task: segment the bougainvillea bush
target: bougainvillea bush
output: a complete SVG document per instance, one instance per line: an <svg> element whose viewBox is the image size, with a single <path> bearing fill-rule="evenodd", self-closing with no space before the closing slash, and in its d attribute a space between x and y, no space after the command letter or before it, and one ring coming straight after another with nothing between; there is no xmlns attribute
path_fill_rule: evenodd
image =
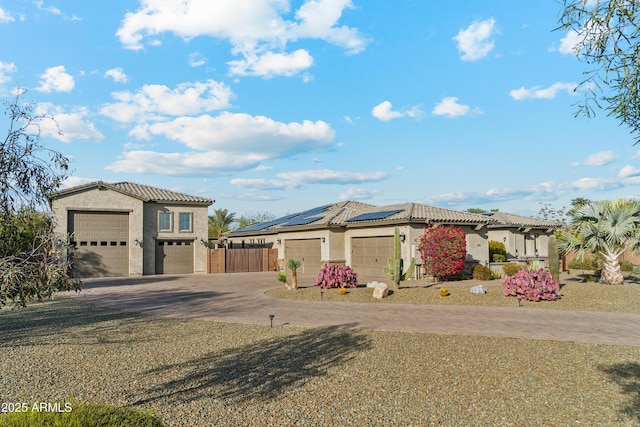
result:
<svg viewBox="0 0 640 427"><path fill-rule="evenodd" d="M537 270L521 270L511 276L507 276L503 284L503 294L506 296L512 296L529 301L555 300L560 296L559 285L554 279L550 273L541 268Z"/></svg>
<svg viewBox="0 0 640 427"><path fill-rule="evenodd" d="M456 227L442 227L427 229L424 235L418 238L417 243L426 273L431 276L443 278L455 275L461 272L465 266L466 252L466 236L464 232Z"/></svg>
<svg viewBox="0 0 640 427"><path fill-rule="evenodd" d="M337 264L326 264L321 270L316 280L315 285L321 288L329 289L330 288L336 288L357 287L358 282L357 279L357 274L348 266Z"/></svg>

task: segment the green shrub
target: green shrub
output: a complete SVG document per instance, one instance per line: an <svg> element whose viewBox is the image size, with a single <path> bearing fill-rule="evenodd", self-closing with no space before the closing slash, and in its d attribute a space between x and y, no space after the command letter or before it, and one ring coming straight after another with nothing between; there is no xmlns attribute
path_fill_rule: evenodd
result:
<svg viewBox="0 0 640 427"><path fill-rule="evenodd" d="M0 415L0 427L29 427L52 426L79 427L91 426L112 427L163 427L161 420L149 411L142 411L132 407L120 407L103 404L73 404L70 412L41 412L37 411L4 413ZM59 409L64 410L64 405Z"/></svg>
<svg viewBox="0 0 640 427"><path fill-rule="evenodd" d="M491 272L491 279L493 280L497 279L501 279L502 278L502 274L500 270L496 269L492 269Z"/></svg>
<svg viewBox="0 0 640 427"><path fill-rule="evenodd" d="M492 240L491 239L488 243L489 251L489 259L494 261L495 262L502 262L500 261L495 261L494 256L494 255L498 254L504 256L506 261L507 252L504 243L498 241Z"/></svg>
<svg viewBox="0 0 640 427"><path fill-rule="evenodd" d="M620 266L622 271L629 272L633 271L635 267L635 265L629 261L625 260L624 260L620 262Z"/></svg>
<svg viewBox="0 0 640 427"><path fill-rule="evenodd" d="M491 270L489 267L482 265L476 265L473 270L473 276L472 274L473 279L486 281L487 280L491 280L492 276Z"/></svg>
<svg viewBox="0 0 640 427"><path fill-rule="evenodd" d="M590 270L599 270L601 267L600 261L595 258L591 257L584 257L584 259L580 260L576 258L569 263L569 268L573 269Z"/></svg>
<svg viewBox="0 0 640 427"><path fill-rule="evenodd" d="M504 255L496 253L497 254L493 254L493 262L500 263L502 263L506 261L506 257Z"/></svg>
<svg viewBox="0 0 640 427"><path fill-rule="evenodd" d="M503 265L503 270L506 276L512 276L514 275L523 268L521 265L514 263L508 263Z"/></svg>

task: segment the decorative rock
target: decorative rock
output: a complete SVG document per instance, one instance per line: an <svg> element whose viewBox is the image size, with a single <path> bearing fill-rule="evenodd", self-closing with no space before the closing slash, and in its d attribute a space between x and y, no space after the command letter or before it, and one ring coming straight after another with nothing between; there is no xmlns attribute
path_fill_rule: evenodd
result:
<svg viewBox="0 0 640 427"><path fill-rule="evenodd" d="M470 292L473 294L482 294L486 293L486 290L483 285L478 285L470 288Z"/></svg>
<svg viewBox="0 0 640 427"><path fill-rule="evenodd" d="M373 297L379 299L381 299L387 297L389 289L388 290L388 285L384 283L377 282L377 284L374 289L373 293Z"/></svg>

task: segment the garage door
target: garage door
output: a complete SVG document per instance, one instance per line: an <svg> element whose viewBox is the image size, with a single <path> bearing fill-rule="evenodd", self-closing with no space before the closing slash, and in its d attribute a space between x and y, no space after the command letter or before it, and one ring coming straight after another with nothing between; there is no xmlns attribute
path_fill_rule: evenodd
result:
<svg viewBox="0 0 640 427"><path fill-rule="evenodd" d="M382 237L359 237L350 239L352 247L351 252L351 261L352 267L359 275L379 277L385 277L384 268L387 266L388 258L393 256L393 236L386 236Z"/></svg>
<svg viewBox="0 0 640 427"><path fill-rule="evenodd" d="M301 266L298 270L299 273L305 273L318 274L321 268L321 244L320 239L294 239L294 240L285 240L285 266L288 259L297 259L301 261Z"/></svg>
<svg viewBox="0 0 640 427"><path fill-rule="evenodd" d="M194 248L193 241L189 240L158 240L156 244L156 274L188 274L194 272Z"/></svg>
<svg viewBox="0 0 640 427"><path fill-rule="evenodd" d="M68 225L76 250L74 254L75 271L78 276L83 278L90 277L129 276L129 215L125 212L91 212L69 211Z"/></svg>

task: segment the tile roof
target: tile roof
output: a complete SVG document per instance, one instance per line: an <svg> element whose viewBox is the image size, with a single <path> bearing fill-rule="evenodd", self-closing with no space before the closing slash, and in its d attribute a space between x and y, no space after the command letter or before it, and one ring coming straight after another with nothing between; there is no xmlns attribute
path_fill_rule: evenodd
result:
<svg viewBox="0 0 640 427"><path fill-rule="evenodd" d="M353 226L362 226L389 223L406 222L458 224L489 224L492 220L482 215L462 212L414 203L410 203L382 206L376 206L354 201L345 201L312 209L283 217L264 223L254 225L230 232L224 234L230 236L279 231L294 228L318 228L332 226L348 227Z"/></svg>
<svg viewBox="0 0 640 427"><path fill-rule="evenodd" d="M52 194L49 199L54 199L80 191L98 187L107 188L147 202L181 203L210 205L214 202L210 199L145 185L130 182L110 183L106 183L102 181L98 181L62 190Z"/></svg>
<svg viewBox="0 0 640 427"><path fill-rule="evenodd" d="M553 229L562 227L562 223L555 221L550 221L541 219L522 216L504 212L490 212L492 213L482 214L491 220L489 227L492 228L498 228L508 226L514 226L536 228L544 228Z"/></svg>

